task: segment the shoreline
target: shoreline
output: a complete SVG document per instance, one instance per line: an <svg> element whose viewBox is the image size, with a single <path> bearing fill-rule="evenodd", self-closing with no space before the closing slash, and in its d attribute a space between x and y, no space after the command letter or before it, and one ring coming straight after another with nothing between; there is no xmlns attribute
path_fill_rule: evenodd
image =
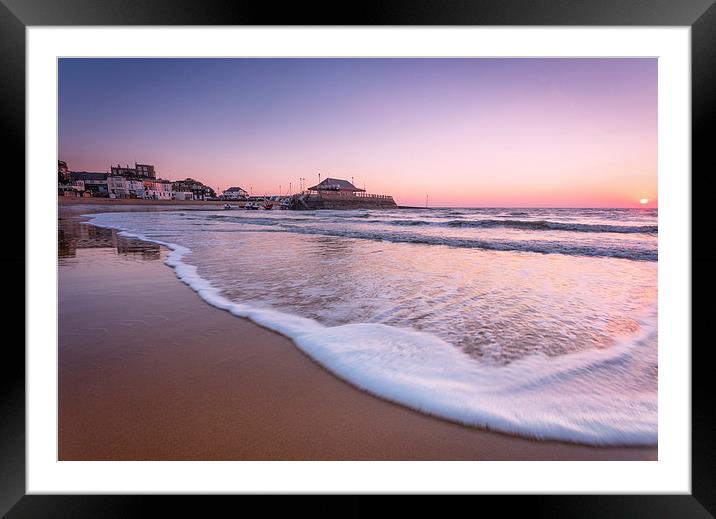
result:
<svg viewBox="0 0 716 519"><path fill-rule="evenodd" d="M232 201L182 200L160 200L121 198L114 199L94 197L88 198L58 196L58 205L61 207L65 206L82 205L93 206L91 205L110 206L136 206L159 207L192 206L195 209L202 206L223 207L226 203Z"/></svg>
<svg viewBox="0 0 716 519"><path fill-rule="evenodd" d="M117 236L115 231L96 228L77 251L74 275L60 268L60 459L357 459L574 460L657 459L657 447L598 447L555 441L541 441L465 426L421 413L373 396L347 383L313 361L286 337L207 304L164 263L167 248ZM128 206L109 202L91 210L84 204L75 210L61 204L59 215L66 225L78 224L79 214L108 210L110 205ZM150 251L152 260L127 262L118 257L120 249ZM187 203L146 203L139 210L173 209ZM149 327L146 316L154 317L162 325L149 335L132 333ZM81 323L80 307L98 316L92 327ZM102 257L80 257L83 248L93 250ZM102 275L94 277L92 263L102 263ZM108 242L118 251L110 253L98 244ZM122 279L111 279L114 268L123 270Z"/></svg>

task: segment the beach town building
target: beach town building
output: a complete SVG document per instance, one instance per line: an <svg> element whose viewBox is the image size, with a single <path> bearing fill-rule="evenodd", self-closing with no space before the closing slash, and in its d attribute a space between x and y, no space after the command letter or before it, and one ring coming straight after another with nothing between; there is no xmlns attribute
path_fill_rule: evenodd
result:
<svg viewBox="0 0 716 519"><path fill-rule="evenodd" d="M127 198L130 196L128 187L128 183L126 178L122 176L108 175L107 180L108 191L111 198Z"/></svg>
<svg viewBox="0 0 716 519"><path fill-rule="evenodd" d="M143 179L144 193L144 199L163 200L172 200L172 182L162 179Z"/></svg>
<svg viewBox="0 0 716 519"><path fill-rule="evenodd" d="M135 163L136 176L143 177L156 178L156 174L154 165L140 164Z"/></svg>
<svg viewBox="0 0 716 519"><path fill-rule="evenodd" d="M191 201L194 199L193 196L193 192L189 191L173 191L172 196L174 200L187 201Z"/></svg>
<svg viewBox="0 0 716 519"><path fill-rule="evenodd" d="M128 177L130 178L125 178L126 186L127 191L130 198L144 198L144 192L145 194L144 186L144 182L140 179L134 178Z"/></svg>
<svg viewBox="0 0 716 519"><path fill-rule="evenodd" d="M75 197L92 196L85 190L83 181L77 181L76 183L70 184L60 184L58 187L58 195L68 197Z"/></svg>
<svg viewBox="0 0 716 519"><path fill-rule="evenodd" d="M193 192L193 200L204 200L208 198L215 198L217 193L210 187L205 185L198 181L191 178L187 178L183 180L174 181L172 184L172 188L174 192Z"/></svg>
<svg viewBox="0 0 716 519"><path fill-rule="evenodd" d="M398 207L391 195L374 194L366 193L364 189L358 188L347 180L331 178L329 177L314 186L308 188L307 192L292 196L289 205L292 209L351 209L372 208L381 209Z"/></svg>
<svg viewBox="0 0 716 519"><path fill-rule="evenodd" d="M156 171L153 165L135 163L134 167L117 165L111 167L111 173L85 172L69 172L66 162L58 161L59 196L88 196L112 198L135 198L157 200L202 200L216 196L213 189L191 178L174 182L156 177Z"/></svg>
<svg viewBox="0 0 716 519"><path fill-rule="evenodd" d="M127 177L109 174L107 178L108 197L113 198L137 198L159 200L170 200L173 198L172 193L172 186L170 181L161 179L133 177Z"/></svg>
<svg viewBox="0 0 716 519"><path fill-rule="evenodd" d="M356 193L365 192L365 190L358 188L346 180L330 178L327 178L315 186L308 188L309 194L317 194L329 196L355 196Z"/></svg>
<svg viewBox="0 0 716 519"><path fill-rule="evenodd" d="M247 191L239 187L231 187L226 190L224 190L222 194L224 199L231 200L243 200L248 198L249 194Z"/></svg>
<svg viewBox="0 0 716 519"><path fill-rule="evenodd" d="M69 172L69 176L70 180L73 185L80 185L79 182L81 182L84 190L90 192L92 196L102 196L106 197L109 195L108 182L108 173L88 172Z"/></svg>
<svg viewBox="0 0 716 519"><path fill-rule="evenodd" d="M155 165L139 164L135 162L133 169L127 164L124 168L119 164L116 166L111 166L111 175L115 176L149 178L156 178Z"/></svg>
<svg viewBox="0 0 716 519"><path fill-rule="evenodd" d="M127 177L109 174L107 177L108 195L111 198L138 198L161 199L171 199L171 187L167 188L168 183L170 187L170 182L165 180L145 179L141 179L137 177ZM168 190L169 196L165 195Z"/></svg>
<svg viewBox="0 0 716 519"><path fill-rule="evenodd" d="M136 168L130 168L128 164L126 167L122 167L118 164L117 166L111 166L111 175L116 176L122 176L126 177L129 176L136 177Z"/></svg>

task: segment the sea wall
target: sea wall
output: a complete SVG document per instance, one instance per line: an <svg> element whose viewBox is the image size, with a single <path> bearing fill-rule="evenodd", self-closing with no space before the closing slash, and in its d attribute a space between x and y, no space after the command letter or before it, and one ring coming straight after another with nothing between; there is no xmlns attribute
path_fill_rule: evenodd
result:
<svg viewBox="0 0 716 519"><path fill-rule="evenodd" d="M373 198L367 197L361 197L331 198L308 196L294 199L291 208L299 210L311 210L322 209L341 210L364 209L389 209L398 207L392 197Z"/></svg>

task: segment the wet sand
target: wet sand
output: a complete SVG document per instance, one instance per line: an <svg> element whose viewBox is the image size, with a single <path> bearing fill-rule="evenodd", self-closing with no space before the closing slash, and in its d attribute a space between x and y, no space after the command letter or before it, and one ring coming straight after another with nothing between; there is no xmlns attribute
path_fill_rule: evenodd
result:
<svg viewBox="0 0 716 519"><path fill-rule="evenodd" d="M340 380L304 355L289 339L208 305L176 278L172 269L163 264L168 251L154 244L118 237L115 231L82 225L78 214L108 210L149 210L150 206L110 208L110 204L72 205L60 203L59 247L59 460L656 460L657 448L598 448L559 442L536 441L473 428L424 415L369 395ZM179 209L164 203L151 209Z"/></svg>

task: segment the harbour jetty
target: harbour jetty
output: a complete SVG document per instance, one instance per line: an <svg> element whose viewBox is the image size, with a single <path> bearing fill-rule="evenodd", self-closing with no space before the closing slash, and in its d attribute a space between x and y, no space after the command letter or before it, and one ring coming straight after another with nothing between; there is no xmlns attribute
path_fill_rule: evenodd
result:
<svg viewBox="0 0 716 519"><path fill-rule="evenodd" d="M296 210L337 209L389 209L398 207L392 196L388 195L366 193L364 189L358 188L347 180L328 178L304 192L291 196L288 208Z"/></svg>

